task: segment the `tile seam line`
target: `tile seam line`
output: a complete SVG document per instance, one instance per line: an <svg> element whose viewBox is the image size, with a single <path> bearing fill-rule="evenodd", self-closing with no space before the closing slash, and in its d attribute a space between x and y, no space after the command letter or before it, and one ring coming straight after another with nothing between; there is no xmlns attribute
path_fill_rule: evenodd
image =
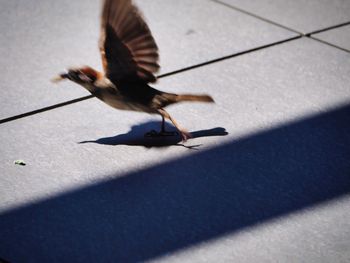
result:
<svg viewBox="0 0 350 263"><path fill-rule="evenodd" d="M274 25L285 29L303 36L310 37L311 35L321 33L330 30L345 26L350 25L350 21L345 22L335 25L324 28L307 33L300 32L296 30L278 23L258 15L245 10L237 7L233 5L222 2L219 0L208 0L217 3L237 11L243 13Z"/></svg>
<svg viewBox="0 0 350 263"><path fill-rule="evenodd" d="M288 38L275 42L264 45L239 52L229 55L214 59L201 63L197 64L167 73L158 76L158 78L161 78L173 75L201 67L219 62L239 56L251 53L274 46L288 42L299 39L303 37L302 35L298 35L293 37Z"/></svg>
<svg viewBox="0 0 350 263"><path fill-rule="evenodd" d="M245 10L237 7L233 5L222 2L219 0L209 0L211 1L218 4L225 6L231 9L245 14L250 16L268 23L279 27L295 33L300 35L304 35L305 34L296 30L283 25L268 19L255 14Z"/></svg>
<svg viewBox="0 0 350 263"><path fill-rule="evenodd" d="M311 35L320 33L330 30L338 28L345 26L350 25L350 21L349 21L347 22L346 22L339 24L327 27L322 29L316 30L312 32L304 34L305 36L310 37Z"/></svg>
<svg viewBox="0 0 350 263"><path fill-rule="evenodd" d="M338 46L326 41L324 41L313 36L313 35L331 30L345 26L350 25L350 21L345 22L335 25L324 28L307 33L300 32L298 31L278 23L250 12L219 0L208 0L215 3L225 6L229 8L245 14L253 17L271 24L285 29L298 34L303 37L306 37L338 49L350 53L350 50Z"/></svg>
<svg viewBox="0 0 350 263"><path fill-rule="evenodd" d="M167 73L157 76L158 79L174 75L194 69L226 60L239 56L251 53L288 42L299 39L303 37L302 35L298 35L293 37L282 40L261 46L247 50L236 53L215 59L184 68ZM95 97L92 95L89 95L81 97L75 99L56 104L52 105L39 109L20 114L2 119L0 120L0 124L1 124L28 117L34 115L48 111L58 108L66 106L79 102L90 99Z"/></svg>
<svg viewBox="0 0 350 263"><path fill-rule="evenodd" d="M350 53L350 50L341 47L331 43L323 40L321 39L319 39L313 36L306 36L309 38L315 41L317 41L324 44L332 47L343 51L346 52Z"/></svg>
<svg viewBox="0 0 350 263"><path fill-rule="evenodd" d="M87 96L81 97L71 100L56 104L52 105L42 108L24 113L20 114L0 120L0 124L1 124L19 119L21 119L27 117L44 112L72 104L89 99L93 97L93 95L89 95Z"/></svg>
<svg viewBox="0 0 350 263"><path fill-rule="evenodd" d="M303 33L283 25L268 19L255 14L230 4L228 4L219 0L208 0L215 3L225 6L229 8L245 14L253 17L271 24L285 29L298 34L303 37L306 37L338 49L350 53L350 50L341 47L333 44L326 41L324 41L313 36L315 34L321 33L327 31L345 26L350 25L350 21L331 26L317 30L307 33Z"/></svg>

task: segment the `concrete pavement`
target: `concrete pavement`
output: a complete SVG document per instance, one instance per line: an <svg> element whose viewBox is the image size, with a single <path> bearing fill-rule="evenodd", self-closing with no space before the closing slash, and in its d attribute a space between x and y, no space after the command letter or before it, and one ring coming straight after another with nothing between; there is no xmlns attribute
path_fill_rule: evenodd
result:
<svg viewBox="0 0 350 263"><path fill-rule="evenodd" d="M160 117L137 113L116 111L95 99L78 100L88 95L82 88L68 82L55 86L49 82L50 77L69 65L86 64L99 68L100 61L97 48L99 1L63 1L49 4L45 1L17 1L0 1L0 50L2 71L0 125L0 258L12 262L140 262L350 262L350 234L350 61L348 29L350 20L350 3L343 1L294 1L292 5L286 1L193 1L189 2L168 0L137 1L159 44L162 69L156 88L174 92L208 93L214 97L216 104L181 104L170 107L169 111L179 123L193 133L194 137L183 145L178 137L163 140L144 138L144 132L158 128ZM25 166L15 165L14 160L25 161Z"/></svg>

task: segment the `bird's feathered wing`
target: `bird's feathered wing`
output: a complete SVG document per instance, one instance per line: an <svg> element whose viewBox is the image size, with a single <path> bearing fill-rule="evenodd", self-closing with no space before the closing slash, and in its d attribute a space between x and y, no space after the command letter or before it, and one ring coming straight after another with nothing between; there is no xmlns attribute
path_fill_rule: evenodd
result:
<svg viewBox="0 0 350 263"><path fill-rule="evenodd" d="M158 48L152 35L150 30L145 22L136 6L134 6L131 0L104 0L102 12L101 31L99 44L101 53L103 66L106 76L114 82L117 82L129 77L138 77L147 82L156 82L155 73L159 70L158 59L159 59Z"/></svg>

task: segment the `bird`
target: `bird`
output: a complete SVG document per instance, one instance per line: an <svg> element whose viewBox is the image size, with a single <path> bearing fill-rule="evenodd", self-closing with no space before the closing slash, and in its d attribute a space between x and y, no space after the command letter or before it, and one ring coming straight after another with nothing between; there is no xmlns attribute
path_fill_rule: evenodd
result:
<svg viewBox="0 0 350 263"><path fill-rule="evenodd" d="M170 93L156 89L149 85L157 81L156 73L160 70L159 61L159 50L151 31L138 7L134 4L132 0L103 0L102 9L100 33L98 44L102 62L102 72L96 70L89 66L72 67L52 79L53 82L58 82L66 79L80 85L94 96L108 105L116 109L143 112L160 115L162 119L160 132L156 132L146 133L146 135L157 136L167 136L174 135L174 132L165 131L165 119L170 120L180 134L183 142L191 138L191 134L176 122L165 109L167 106L184 101L203 102L213 103L214 101L212 97L206 94L180 94Z"/></svg>

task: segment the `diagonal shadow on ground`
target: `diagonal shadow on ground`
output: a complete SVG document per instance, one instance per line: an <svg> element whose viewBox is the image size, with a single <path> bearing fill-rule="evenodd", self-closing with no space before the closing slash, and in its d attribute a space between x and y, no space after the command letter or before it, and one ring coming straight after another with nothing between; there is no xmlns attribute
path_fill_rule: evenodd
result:
<svg viewBox="0 0 350 263"><path fill-rule="evenodd" d="M124 134L120 134L115 136L110 137L106 137L95 140L91 140L79 142L80 143L96 143L100 144L113 146L120 145L139 146L143 146L147 148L157 147L180 146L186 147L191 149L195 149L200 145L187 145L181 144L182 139L180 134L175 135L171 136L146 137L144 132L154 130L159 131L160 126L160 122L151 121L141 124L132 126L130 131ZM224 136L229 134L225 129L221 127L210 129L191 132L192 138L206 137L213 136ZM167 122L165 126L167 131L173 131L176 133L173 126Z"/></svg>
<svg viewBox="0 0 350 263"><path fill-rule="evenodd" d="M0 214L0 255L11 262L131 262L146 260L196 244L261 222L350 193L350 105L326 113L311 117L274 129L247 137L207 151L199 152L189 156L140 171L134 172L119 178L61 195L54 198Z"/></svg>

